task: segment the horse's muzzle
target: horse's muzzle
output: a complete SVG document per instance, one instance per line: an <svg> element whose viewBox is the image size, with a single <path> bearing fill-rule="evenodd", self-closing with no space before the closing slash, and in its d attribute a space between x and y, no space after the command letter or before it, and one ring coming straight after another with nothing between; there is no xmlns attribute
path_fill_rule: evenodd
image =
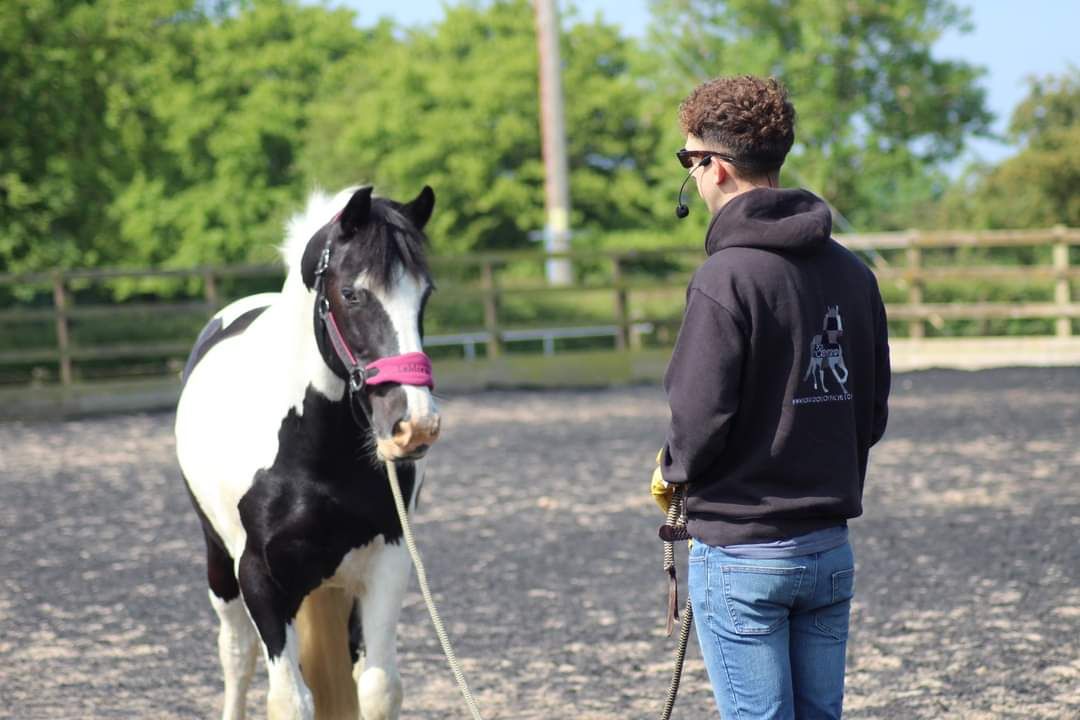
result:
<svg viewBox="0 0 1080 720"><path fill-rule="evenodd" d="M378 455L382 458L388 460L413 460L418 459L424 455L429 447L436 441L440 433L440 416L434 413L415 419L404 419L395 423L392 436L388 438L380 438L377 442Z"/></svg>

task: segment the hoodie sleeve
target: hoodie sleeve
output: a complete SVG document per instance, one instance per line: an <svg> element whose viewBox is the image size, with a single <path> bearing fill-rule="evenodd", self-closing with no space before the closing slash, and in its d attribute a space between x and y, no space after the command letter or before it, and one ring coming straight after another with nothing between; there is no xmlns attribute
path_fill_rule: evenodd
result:
<svg viewBox="0 0 1080 720"><path fill-rule="evenodd" d="M874 299L876 303L875 326L875 374L874 417L870 441L871 446L877 443L884 434L886 428L888 416L888 398L891 386L891 369L888 339L888 329L886 311L875 280L871 279L874 284Z"/></svg>
<svg viewBox="0 0 1080 720"><path fill-rule="evenodd" d="M683 483L701 476L724 450L728 433L739 403L741 372L747 341L734 315L724 307L692 286L688 296L687 305L675 348L664 379L671 412L671 422L661 463L663 478L670 483Z"/></svg>

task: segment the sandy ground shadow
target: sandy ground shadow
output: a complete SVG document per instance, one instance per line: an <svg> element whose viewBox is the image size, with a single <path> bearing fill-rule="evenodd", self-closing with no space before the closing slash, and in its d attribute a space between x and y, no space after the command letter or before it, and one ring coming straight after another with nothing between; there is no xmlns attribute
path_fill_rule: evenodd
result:
<svg viewBox="0 0 1080 720"><path fill-rule="evenodd" d="M845 717L856 718L1080 718L1080 370L1060 369L916 373L898 377L890 431L872 458L863 517L852 523L858 566ZM486 718L650 718L658 715L668 679L671 644L663 635L664 579L655 529L660 519L646 492L647 476L668 415L662 394L656 387L589 392L491 393L444 399L445 437L435 449L416 527L441 610ZM206 599L201 539L175 466L169 414L0 427L0 718L184 718L217 716L221 700L213 615ZM406 693L405 718L466 717L414 586L404 609L399 646ZM697 647L692 644L676 718L715 717ZM261 717L265 686L260 682L249 701L253 716Z"/></svg>

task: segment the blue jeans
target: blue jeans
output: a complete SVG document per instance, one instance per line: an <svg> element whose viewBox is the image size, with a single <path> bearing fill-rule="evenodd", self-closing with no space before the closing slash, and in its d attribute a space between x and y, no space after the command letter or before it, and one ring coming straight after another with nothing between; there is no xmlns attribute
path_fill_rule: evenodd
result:
<svg viewBox="0 0 1080 720"><path fill-rule="evenodd" d="M850 542L824 552L783 559L745 559L726 554L721 549L694 541L689 558L689 588L699 642L722 720L810 720L841 717L850 608L854 590L854 558Z"/></svg>

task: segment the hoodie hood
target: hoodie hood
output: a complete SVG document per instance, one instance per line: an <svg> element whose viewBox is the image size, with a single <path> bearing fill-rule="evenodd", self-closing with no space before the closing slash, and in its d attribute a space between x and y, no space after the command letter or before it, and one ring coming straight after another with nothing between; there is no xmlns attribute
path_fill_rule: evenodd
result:
<svg viewBox="0 0 1080 720"><path fill-rule="evenodd" d="M801 254L813 253L824 247L831 234L832 217L828 205L814 194L802 189L786 189L756 188L733 198L717 212L710 223L706 236L706 251L709 256L728 247L746 247Z"/></svg>

